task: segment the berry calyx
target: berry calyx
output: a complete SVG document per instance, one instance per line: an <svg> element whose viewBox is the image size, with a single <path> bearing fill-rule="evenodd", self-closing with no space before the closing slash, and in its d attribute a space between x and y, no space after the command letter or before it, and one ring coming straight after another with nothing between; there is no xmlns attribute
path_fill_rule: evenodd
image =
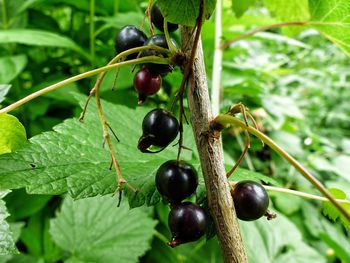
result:
<svg viewBox="0 0 350 263"><path fill-rule="evenodd" d="M269 204L269 199L268 195L266 191L262 185L256 182L248 180L246 180L237 183L234 188L231 192L233 199L236 212L238 218L245 221L250 221L258 219L264 215L267 211Z"/></svg>
<svg viewBox="0 0 350 263"><path fill-rule="evenodd" d="M172 204L180 202L194 193L198 185L198 179L196 171L192 165L184 161L170 160L161 165L158 169L156 175L155 181L158 192Z"/></svg>
<svg viewBox="0 0 350 263"><path fill-rule="evenodd" d="M198 240L200 238L205 234L207 226L207 217L204 210L200 207L190 202L185 202L178 205L173 206L169 214L168 220L168 224L172 234L172 240L168 243L170 247L175 247L181 244Z"/></svg>
<svg viewBox="0 0 350 263"><path fill-rule="evenodd" d="M131 25L128 25L124 27L118 32L115 42L115 48L117 53L120 53L129 49L143 46L146 40L147 40L147 36L140 30L136 27ZM126 59L136 58L138 54L134 53L136 54L129 55Z"/></svg>
<svg viewBox="0 0 350 263"><path fill-rule="evenodd" d="M151 10L151 21L157 29L158 29L163 32L164 32L164 17L161 12L159 8L158 3L154 4ZM169 22L167 23L168 31L171 32L175 31L178 27L178 25L177 24L169 23Z"/></svg>
<svg viewBox="0 0 350 263"><path fill-rule="evenodd" d="M136 89L139 95L139 104L143 103L145 101L146 97L154 94L158 92L161 86L162 80L161 76L152 72L147 68L146 67L142 67L136 74L133 81L135 89Z"/></svg>
<svg viewBox="0 0 350 263"><path fill-rule="evenodd" d="M178 133L179 129L179 124L177 119L173 116L171 112L161 109L154 109L147 114L144 118L142 124L143 134L139 140L138 145L138 149L144 152L150 152L148 149L151 145L159 147L164 148L172 142L176 137Z"/></svg>
<svg viewBox="0 0 350 263"><path fill-rule="evenodd" d="M145 41L144 46L150 45L154 45L167 49L169 48L164 34L157 34L152 36ZM173 65L169 64L161 64L147 63L146 66L154 72L163 75L165 75L173 70ZM152 56L150 55L161 56L165 57L168 55L161 52L153 50L149 49L151 50L147 50L142 53L142 56ZM175 47L176 45L177 47L176 42L172 39L171 40Z"/></svg>

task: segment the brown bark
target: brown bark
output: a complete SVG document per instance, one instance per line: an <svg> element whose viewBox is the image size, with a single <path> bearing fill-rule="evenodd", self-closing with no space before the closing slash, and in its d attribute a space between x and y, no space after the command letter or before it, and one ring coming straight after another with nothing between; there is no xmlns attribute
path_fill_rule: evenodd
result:
<svg viewBox="0 0 350 263"><path fill-rule="evenodd" d="M202 170L205 182L209 207L212 216L214 221L224 257L225 263L246 263L247 259L238 224L234 208L229 186L224 167L222 144L219 138L220 134L209 129L209 122L213 119L204 64L203 54L201 41L199 41L197 52L193 67L193 74L189 78L189 83L187 91L187 96L190 113L190 118L200 158ZM187 44L191 35L191 29L187 27L181 27L181 39L184 47L187 43L186 56L190 56L193 43Z"/></svg>

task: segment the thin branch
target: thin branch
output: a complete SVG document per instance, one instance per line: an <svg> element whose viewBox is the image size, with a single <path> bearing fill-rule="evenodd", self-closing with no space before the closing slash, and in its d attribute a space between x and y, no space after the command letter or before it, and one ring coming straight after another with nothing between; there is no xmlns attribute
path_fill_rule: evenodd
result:
<svg viewBox="0 0 350 263"><path fill-rule="evenodd" d="M307 193L299 191L289 189L285 188L275 187L274 186L262 185L267 191L277 192L282 193L298 196L309 199L316 200L324 202L329 202L329 199L324 197ZM350 202L349 200L341 199L334 199L338 202L341 203L350 204ZM234 185L238 182L229 182L232 188Z"/></svg>
<svg viewBox="0 0 350 263"><path fill-rule="evenodd" d="M222 49L226 49L227 48L234 43L235 43L241 40L249 37L259 32L265 31L270 29L283 27L292 26L303 26L311 24L315 24L313 22L305 21L294 21L290 22L286 22L273 24L259 27L241 35L236 38L226 42L220 45L221 50Z"/></svg>
<svg viewBox="0 0 350 263"><path fill-rule="evenodd" d="M217 126L226 127L232 125L236 125L248 130L248 132L252 134L261 140L280 155L282 157L288 161L292 165L312 184L327 198L328 198L331 203L343 214L346 219L350 221L350 215L345 209L342 205L340 205L330 192L325 188L321 182L316 179L313 175L296 160L279 146L271 139L267 136L256 129L250 126L247 127L245 123L238 119L234 117L225 114L221 114L215 118L212 122L212 127L219 127Z"/></svg>

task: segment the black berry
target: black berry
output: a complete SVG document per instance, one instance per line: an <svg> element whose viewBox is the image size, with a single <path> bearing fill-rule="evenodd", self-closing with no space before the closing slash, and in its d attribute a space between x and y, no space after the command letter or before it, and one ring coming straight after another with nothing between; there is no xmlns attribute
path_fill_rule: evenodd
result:
<svg viewBox="0 0 350 263"><path fill-rule="evenodd" d="M169 160L161 165L157 171L155 180L157 189L162 196L166 198L169 202L174 203L178 203L190 196L194 193L196 189L198 184L198 180L196 171L192 165L186 162L182 161L173 160Z"/></svg>
<svg viewBox="0 0 350 263"><path fill-rule="evenodd" d="M151 10L151 20L155 27L161 31L164 32L164 16L162 15L157 3L155 4L154 4ZM171 32L175 31L178 27L178 25L177 24L169 23L169 22L167 23L168 31Z"/></svg>
<svg viewBox="0 0 350 263"><path fill-rule="evenodd" d="M153 36L149 38L148 38L144 44L145 46L150 45L154 45L167 49L169 48L164 34L157 34ZM173 70L173 65L169 64L166 65L162 64L147 63L146 66L154 72L163 75L165 75ZM151 50L144 51L141 56L150 56L152 55L157 56L161 56L166 57L167 55L166 53L153 50L149 49ZM172 39L171 40L176 47L176 42Z"/></svg>
<svg viewBox="0 0 350 263"><path fill-rule="evenodd" d="M130 25L124 27L119 31L115 41L115 48L117 53L120 53L129 49L143 46L146 40L147 40L147 36L140 30L134 26ZM137 57L137 53L130 55L127 57L128 59L135 58Z"/></svg>
<svg viewBox="0 0 350 263"><path fill-rule="evenodd" d="M269 204L269 199L268 195L266 191L262 185L253 181L245 180L247 181L242 181L236 184L233 189L231 193L233 198L234 204L238 218L242 220L249 221L258 219L264 215L267 211Z"/></svg>
<svg viewBox="0 0 350 263"><path fill-rule="evenodd" d="M143 134L138 143L138 148L143 152L148 152L147 148L148 149L151 145L159 147L165 147L173 141L176 137L178 133L179 129L179 125L178 121L172 114L172 113L162 109L155 109L151 111L144 117L142 125Z"/></svg>
<svg viewBox="0 0 350 263"><path fill-rule="evenodd" d="M146 67L142 67L136 74L133 81L135 89L136 89L139 95L139 103L142 103L146 98L146 97L154 94L158 92L161 86L162 80L161 76L152 72L147 68Z"/></svg>
<svg viewBox="0 0 350 263"><path fill-rule="evenodd" d="M170 247L174 247L181 244L198 240L201 237L205 234L207 226L207 218L204 210L200 207L192 203L188 202L185 202L178 205L173 206L169 214L168 220L168 224L172 234L172 239L169 243Z"/></svg>

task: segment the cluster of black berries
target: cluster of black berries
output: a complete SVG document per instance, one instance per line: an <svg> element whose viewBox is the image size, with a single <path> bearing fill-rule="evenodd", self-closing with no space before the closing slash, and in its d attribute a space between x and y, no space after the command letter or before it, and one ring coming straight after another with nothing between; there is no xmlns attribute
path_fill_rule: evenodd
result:
<svg viewBox="0 0 350 263"><path fill-rule="evenodd" d="M206 214L202 208L190 202L183 202L183 200L191 196L196 190L198 183L198 179L196 171L192 165L184 161L170 160L161 165L157 171L155 181L156 186L158 191L162 196L166 200L170 203L171 209L168 220L169 227L172 233L172 239L168 244L173 247L181 244L197 240L205 234L207 222ZM138 147L142 152L149 152L148 147L153 146L163 149L175 139L179 131L179 124L177 119L169 112L162 109L154 109L147 114L144 119L142 125L143 134L139 140Z"/></svg>
<svg viewBox="0 0 350 263"><path fill-rule="evenodd" d="M240 182L236 184L231 192L233 199L236 212L238 218L245 221L249 221L256 220L263 216L267 213L267 209L269 205L269 198L267 193L264 187L260 184L256 182L248 180ZM268 217L269 220L269 214Z"/></svg>
<svg viewBox="0 0 350 263"><path fill-rule="evenodd" d="M134 86L139 95L139 104L142 104L146 100L147 96L153 95L159 91L162 83L162 77L173 70L173 65L169 64L167 65L148 63L143 65L134 77ZM134 48L149 45L155 45L167 49L169 48L164 34L157 34L147 38L145 33L134 26L129 25L122 28L118 34L115 43L115 48L118 53ZM156 2L151 9L151 20L154 26L161 31L164 31L164 19ZM150 50L146 50L139 55L141 57L154 55L161 56L167 55ZM168 23L168 31L170 32L177 29L179 25ZM133 59L137 58L137 54L132 54L125 59ZM171 39L174 46L176 46L175 40Z"/></svg>

